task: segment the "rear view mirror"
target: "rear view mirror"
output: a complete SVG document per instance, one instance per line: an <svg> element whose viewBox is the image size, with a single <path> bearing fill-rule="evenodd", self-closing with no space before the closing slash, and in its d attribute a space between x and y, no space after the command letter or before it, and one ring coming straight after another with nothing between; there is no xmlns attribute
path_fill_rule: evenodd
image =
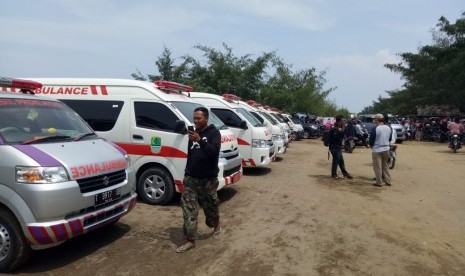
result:
<svg viewBox="0 0 465 276"><path fill-rule="evenodd" d="M174 128L174 132L176 133L183 134L187 134L188 132L186 128L186 123L182 120L177 120Z"/></svg>
<svg viewBox="0 0 465 276"><path fill-rule="evenodd" d="M239 126L240 128L246 130L244 129L248 129L248 127L246 121L242 120L241 120L239 124Z"/></svg>

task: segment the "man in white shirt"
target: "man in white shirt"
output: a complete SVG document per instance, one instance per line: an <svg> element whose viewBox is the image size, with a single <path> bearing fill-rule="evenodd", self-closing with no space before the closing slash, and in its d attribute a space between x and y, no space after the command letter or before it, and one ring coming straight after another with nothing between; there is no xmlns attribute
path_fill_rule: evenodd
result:
<svg viewBox="0 0 465 276"><path fill-rule="evenodd" d="M381 114L376 114L373 121L376 125L376 127L372 129L370 136L370 146L372 150L373 167L376 178L376 183L372 185L379 187L383 187L383 181L387 186L391 186L391 180L390 173L388 165L389 153L389 148L390 142L392 135L392 130L389 126L384 123L384 116Z"/></svg>

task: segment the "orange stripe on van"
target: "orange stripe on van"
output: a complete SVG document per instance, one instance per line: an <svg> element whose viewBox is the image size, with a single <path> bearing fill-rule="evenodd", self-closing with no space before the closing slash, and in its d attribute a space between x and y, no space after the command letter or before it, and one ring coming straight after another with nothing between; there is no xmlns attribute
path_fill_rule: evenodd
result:
<svg viewBox="0 0 465 276"><path fill-rule="evenodd" d="M162 146L160 152L156 153L154 153L149 145L138 145L119 143L115 143L119 146L125 150L128 154L139 155L144 155L159 156L175 158L187 158L187 153L176 148L171 147L167 146Z"/></svg>
<svg viewBox="0 0 465 276"><path fill-rule="evenodd" d="M238 138L237 137L238 144L241 145L251 145L249 143L242 139Z"/></svg>

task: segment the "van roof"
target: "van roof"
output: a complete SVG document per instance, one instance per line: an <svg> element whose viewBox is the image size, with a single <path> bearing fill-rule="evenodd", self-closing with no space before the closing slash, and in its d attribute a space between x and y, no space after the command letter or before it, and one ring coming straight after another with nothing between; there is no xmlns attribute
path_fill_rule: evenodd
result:
<svg viewBox="0 0 465 276"><path fill-rule="evenodd" d="M49 86L93 86L134 87L142 88L146 90L155 96L164 101L189 101L189 98L186 94L173 92L165 92L159 89L154 83L145 81L126 79L98 78L27 78L29 79L41 82L44 87Z"/></svg>

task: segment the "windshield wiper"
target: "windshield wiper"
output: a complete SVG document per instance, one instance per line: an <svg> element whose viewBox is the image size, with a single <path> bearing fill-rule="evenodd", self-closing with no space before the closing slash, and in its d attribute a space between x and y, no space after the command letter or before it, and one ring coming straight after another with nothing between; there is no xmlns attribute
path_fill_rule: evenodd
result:
<svg viewBox="0 0 465 276"><path fill-rule="evenodd" d="M74 139L74 141L78 141L86 137L97 135L94 133L86 133L82 135L77 137L77 138Z"/></svg>
<svg viewBox="0 0 465 276"><path fill-rule="evenodd" d="M22 143L23 145L35 143L39 143L48 141L57 140L69 139L72 137L65 135L54 135L56 136L51 136L43 137L27 141L26 141Z"/></svg>

